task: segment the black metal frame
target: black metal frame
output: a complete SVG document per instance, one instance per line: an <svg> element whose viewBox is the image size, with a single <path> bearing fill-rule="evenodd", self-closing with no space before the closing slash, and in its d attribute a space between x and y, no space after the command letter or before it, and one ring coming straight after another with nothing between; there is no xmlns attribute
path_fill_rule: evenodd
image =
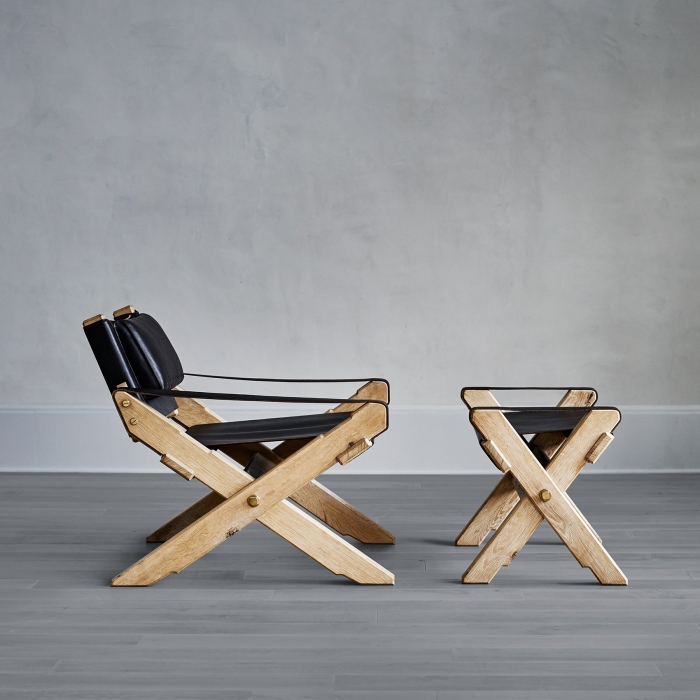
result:
<svg viewBox="0 0 700 700"><path fill-rule="evenodd" d="M536 413L540 412L553 413L557 413L578 412L585 411L585 415L580 419L579 424L586 418L590 412L608 410L616 410L620 416L620 420L612 431L613 434L621 422L621 413L618 408L610 406L572 407L534 407L486 406L481 407L476 406L469 409L469 420L476 431L476 427L473 422L473 412L478 411L521 412Z"/></svg>
<svg viewBox="0 0 700 700"><path fill-rule="evenodd" d="M138 397L139 395L160 396L228 401L279 403L348 404L346 403L359 404L375 403L384 406L386 414L386 426L382 433L389 429L390 412L388 403L377 399L346 399L319 397L296 397L238 394L213 393L182 390L169 390L117 387L112 393L113 401L116 392L124 392Z"/></svg>
<svg viewBox="0 0 700 700"><path fill-rule="evenodd" d="M526 406L473 406L469 407L469 419L471 424L476 428L473 424L472 415L474 411L497 411L506 412L510 411L527 412L562 412L560 413L586 411L586 416L590 411L607 410L616 410L620 415L620 420L615 427L619 426L621 419L621 413L618 408L610 406L597 406L598 394L596 389L592 387L484 387L463 387L460 393L460 397L465 390L484 391L592 391L595 395L595 402L590 406L571 406L567 407L547 406L540 407Z"/></svg>
<svg viewBox="0 0 700 700"><path fill-rule="evenodd" d="M228 380L239 381L276 383L358 383L362 382L366 383L375 381L384 383L387 387L387 404L390 403L390 385L389 381L383 378L372 377L368 378L343 378L321 379L274 378L248 377L240 377L183 372L185 376Z"/></svg>
<svg viewBox="0 0 700 700"><path fill-rule="evenodd" d="M334 404L353 403L357 404L374 403L380 404L388 409L388 403L377 399L328 398L324 397L297 397L266 395L232 394L181 390L169 390L122 387L117 387L111 394L121 391L134 395L140 394L156 396L161 396L229 401L256 402L281 403L330 403Z"/></svg>

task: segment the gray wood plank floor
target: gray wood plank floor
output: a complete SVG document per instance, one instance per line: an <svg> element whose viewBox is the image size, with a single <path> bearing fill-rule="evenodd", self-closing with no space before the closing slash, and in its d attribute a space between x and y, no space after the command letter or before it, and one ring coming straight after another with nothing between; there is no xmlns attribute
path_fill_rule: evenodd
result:
<svg viewBox="0 0 700 700"><path fill-rule="evenodd" d="M397 576L395 587L361 587L333 575L255 522L184 572L145 589L110 589L108 580L152 548L143 537L206 492L197 482L187 483L169 475L0 474L0 696L6 700L202 699L415 700L491 699L622 700L699 699L700 688L700 475L581 476L569 491L631 581L628 588L601 587L573 558L546 524L521 553L489 586L463 586L459 578L478 549L453 547L454 538L498 477L325 477L324 482L396 534L397 546L360 546Z"/></svg>

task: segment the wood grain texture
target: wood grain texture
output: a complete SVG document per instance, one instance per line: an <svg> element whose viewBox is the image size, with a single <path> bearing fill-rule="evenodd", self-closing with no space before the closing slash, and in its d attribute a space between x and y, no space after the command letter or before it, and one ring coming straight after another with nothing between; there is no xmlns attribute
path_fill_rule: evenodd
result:
<svg viewBox="0 0 700 700"><path fill-rule="evenodd" d="M462 390L462 400L470 409L478 406L483 407L498 407L500 404L489 390L481 389L465 389Z"/></svg>
<svg viewBox="0 0 700 700"><path fill-rule="evenodd" d="M389 388L386 382L375 380L367 383L358 389L349 399L370 399L388 402L389 398ZM295 452L309 442L310 438L297 439L284 441L274 448L273 452L281 458L286 458ZM357 410L362 404L350 403L344 403L326 411L327 413L338 412L351 412Z"/></svg>
<svg viewBox="0 0 700 700"><path fill-rule="evenodd" d="M379 380L373 380L360 387L353 395L348 398L353 399L369 399L389 402L389 388L386 382ZM351 412L357 410L362 404L348 403L343 403L327 411L330 412Z"/></svg>
<svg viewBox="0 0 700 700"><path fill-rule="evenodd" d="M122 403L128 395L117 391L114 396L115 403L129 432L160 454L167 454L190 468L198 479L227 499L173 536L157 549L113 579L112 586L149 585L189 565L256 518L329 569L361 583L394 583L392 574L283 499L310 478L324 471L335 463L338 454L350 443L381 432L387 423L384 406L368 403L325 436L317 438L271 471L256 480L223 458L186 435L182 429L133 397L125 408ZM247 506L247 498L254 493L261 498L261 505L254 509Z"/></svg>
<svg viewBox="0 0 700 700"><path fill-rule="evenodd" d="M342 465L346 465L372 447L373 443L366 438L356 443L353 443L345 450L337 456L337 462Z"/></svg>
<svg viewBox="0 0 700 700"><path fill-rule="evenodd" d="M611 431L619 421L619 413L615 410L601 410L589 413L574 430L564 446L557 454L547 470L543 469L501 412L493 411L474 411L472 420L481 433L498 444L505 457L512 463L512 474L529 497L520 502L465 573L462 581L466 583L484 583L490 581L501 566L507 566L544 518L559 536L582 566L589 568L601 583L609 585L627 585L627 579L568 497L564 492L586 463L585 457L602 433ZM545 488L553 494L551 500L543 501L537 496Z"/></svg>
<svg viewBox="0 0 700 700"><path fill-rule="evenodd" d="M286 498L311 480L328 469L336 463L338 454L345 451L350 443L358 443L365 439L365 435L375 435L384 430L386 423L386 412L383 406L375 404L368 404L355 411L349 418L325 435L316 438L268 472L239 490L218 508L222 518L221 523L223 528L225 520L230 523L229 529L240 529L254 519L259 518L276 503ZM254 494L260 498L260 505L253 511L244 507L249 496Z"/></svg>
<svg viewBox="0 0 700 700"><path fill-rule="evenodd" d="M586 457L586 461L590 463L595 463L600 457L614 439L614 437L610 432L602 434Z"/></svg>
<svg viewBox="0 0 700 700"><path fill-rule="evenodd" d="M85 327L102 320L106 320L106 317L102 314L98 314L83 321L82 325Z"/></svg>
<svg viewBox="0 0 700 700"><path fill-rule="evenodd" d="M255 518L334 573L345 576L360 584L389 585L394 584L394 575L292 504L285 501L275 503L257 518L253 517L259 509L246 506L247 512L242 511L241 505L237 501L235 512L229 498L158 547L112 580L112 586L149 586L173 573L178 573L236 533Z"/></svg>
<svg viewBox="0 0 700 700"><path fill-rule="evenodd" d="M494 442L490 440L483 440L480 444L485 453L487 454L498 469L502 472L511 472L511 465Z"/></svg>
<svg viewBox="0 0 700 700"><path fill-rule="evenodd" d="M188 481L192 480L195 475L193 470L181 463L171 455L166 454L161 456L161 463L168 467L176 473Z"/></svg>
<svg viewBox="0 0 700 700"><path fill-rule="evenodd" d="M120 316L134 314L137 310L131 305L127 305L118 309L113 312L113 317L116 318Z"/></svg>
<svg viewBox="0 0 700 700"><path fill-rule="evenodd" d="M290 499L317 517L342 535L348 535L365 544L395 544L395 539L394 535L316 480L314 480L294 492Z"/></svg>
<svg viewBox="0 0 700 700"><path fill-rule="evenodd" d="M455 546L479 546L491 531L497 530L520 500L510 474L506 474L494 489L455 540ZM550 460L567 438L563 433L544 433L532 436L530 444L539 448ZM558 403L557 407L593 406L597 399L595 390L581 390L573 389L568 391ZM489 406L499 406L497 401L489 391L465 390L461 396L467 406L471 408L476 405Z"/></svg>
<svg viewBox="0 0 700 700"><path fill-rule="evenodd" d="M317 482L313 480L288 497L341 534L351 536L361 542L369 544L394 544L395 538L393 534L352 506L339 496ZM309 443L310 439L284 441L273 450L262 444L223 446L221 450L244 467L256 451L269 460L276 463L293 454ZM198 424L223 422L223 419L197 400L179 396L177 400L180 410L176 421L187 427ZM349 398L377 398L382 401L389 396L386 384L382 382L370 382L362 387ZM353 412L362 404L347 404Z"/></svg>
<svg viewBox="0 0 700 700"><path fill-rule="evenodd" d="M509 471L501 479L458 536L455 542L456 546L479 546L491 531L498 529L518 503L520 498L513 484L512 476Z"/></svg>
<svg viewBox="0 0 700 700"><path fill-rule="evenodd" d="M177 422L186 427L202 424L221 423L226 422L223 418L210 409L203 403L196 399L184 396L183 397L177 396L176 400L178 408Z"/></svg>
<svg viewBox="0 0 700 700"><path fill-rule="evenodd" d="M225 500L226 499L215 491L212 491L146 537L146 542L155 543L162 543L183 530Z"/></svg>

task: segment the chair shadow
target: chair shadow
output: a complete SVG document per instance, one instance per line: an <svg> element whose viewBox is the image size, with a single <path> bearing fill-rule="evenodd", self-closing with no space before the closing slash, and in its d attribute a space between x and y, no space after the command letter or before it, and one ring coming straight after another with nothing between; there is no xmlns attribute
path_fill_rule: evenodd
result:
<svg viewBox="0 0 700 700"><path fill-rule="evenodd" d="M434 545L455 547L454 540L444 540L429 538L419 539L413 540L417 543L429 544Z"/></svg>
<svg viewBox="0 0 700 700"><path fill-rule="evenodd" d="M526 543L525 548L529 545L554 545L565 546L561 540L539 540L541 541L534 540L530 540Z"/></svg>

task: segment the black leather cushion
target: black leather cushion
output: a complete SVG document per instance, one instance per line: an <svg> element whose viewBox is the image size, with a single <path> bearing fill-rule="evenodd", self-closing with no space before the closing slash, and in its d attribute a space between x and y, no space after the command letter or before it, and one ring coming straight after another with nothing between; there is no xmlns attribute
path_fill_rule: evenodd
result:
<svg viewBox="0 0 700 700"><path fill-rule="evenodd" d="M184 378L182 366L176 352L162 328L154 318L146 314L138 314L129 318L116 320L114 324L123 348L140 387L170 390L180 384Z"/></svg>
<svg viewBox="0 0 700 700"><path fill-rule="evenodd" d="M138 388L138 384L128 359L125 354L115 328L114 322L104 319L84 327L84 331L93 352L110 391L114 390L120 384L125 382L129 388Z"/></svg>
<svg viewBox="0 0 700 700"><path fill-rule="evenodd" d="M581 410L552 408L534 411L514 411L505 413L507 419L520 435L551 432L561 432L568 433L572 431L589 411L585 408Z"/></svg>
<svg viewBox="0 0 700 700"><path fill-rule="evenodd" d="M187 431L188 435L209 447L215 447L221 445L254 442L273 442L291 439L308 438L316 437L332 429L349 417L352 413L342 412L311 415L286 417L222 423L204 424L190 427Z"/></svg>

